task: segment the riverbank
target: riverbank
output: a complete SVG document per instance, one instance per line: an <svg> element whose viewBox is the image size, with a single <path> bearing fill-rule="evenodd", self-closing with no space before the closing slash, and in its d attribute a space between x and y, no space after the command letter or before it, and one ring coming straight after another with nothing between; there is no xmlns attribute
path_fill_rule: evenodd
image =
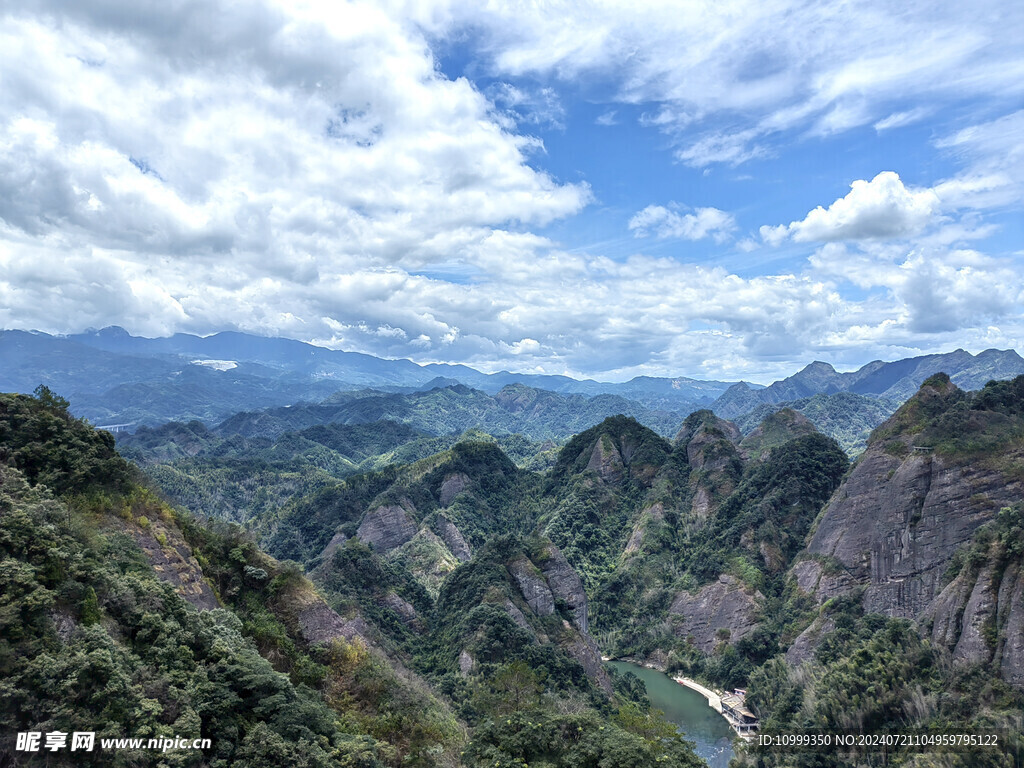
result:
<svg viewBox="0 0 1024 768"><path fill-rule="evenodd" d="M608 665L621 674L629 672L635 675L644 683L652 707L663 712L666 720L678 726L688 740L693 742L696 753L712 768L728 768L740 743L729 723L707 704L707 699L700 693L676 682L668 675L652 667L647 667L626 661L609 661Z"/></svg>
<svg viewBox="0 0 1024 768"><path fill-rule="evenodd" d="M669 676L664 666L634 659L630 657L622 657L615 660L602 655L602 661L623 661L662 673L678 684L685 686L698 693L707 700L708 706L723 717L729 724L736 736L746 741L752 741L754 737L752 730L756 730L756 720L752 729L749 724L745 724L738 720L735 715L729 712L735 707L727 707L723 705L723 698L737 699L735 695L717 691L706 687L694 680L680 676Z"/></svg>

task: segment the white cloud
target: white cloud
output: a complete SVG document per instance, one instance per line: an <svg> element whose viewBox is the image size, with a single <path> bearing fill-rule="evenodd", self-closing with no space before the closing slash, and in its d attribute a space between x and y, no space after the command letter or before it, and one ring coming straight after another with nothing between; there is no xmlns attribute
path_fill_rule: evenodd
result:
<svg viewBox="0 0 1024 768"><path fill-rule="evenodd" d="M970 126L935 142L937 147L958 155L969 167L957 177L940 183L934 187L944 200L957 207L996 208L1009 206L1018 207L1024 195L1024 109L992 120Z"/></svg>
<svg viewBox="0 0 1024 768"><path fill-rule="evenodd" d="M689 166L702 167L716 163L723 163L735 166L753 159L765 157L772 153L766 146L755 142L759 135L759 131L751 129L737 132L715 132L707 134L694 141L688 141L675 152L675 157Z"/></svg>
<svg viewBox="0 0 1024 768"><path fill-rule="evenodd" d="M555 90L549 87L545 87L529 90L504 82L496 84L488 89L488 95L496 105L511 115L516 123L539 126L561 130L565 129L566 112Z"/></svg>
<svg viewBox="0 0 1024 768"><path fill-rule="evenodd" d="M1021 310L1022 289L1015 272L991 268L981 269L962 262L977 261L978 254L953 252L944 259L939 259L922 254L911 254L900 266L903 278L896 289L897 295L906 307L908 329L913 332L930 333L955 331L966 326L985 325L988 320L999 320Z"/></svg>
<svg viewBox="0 0 1024 768"><path fill-rule="evenodd" d="M880 133L884 131L912 124L918 122L931 114L933 110L923 107L919 107L910 110L895 112L880 120L874 123L875 130Z"/></svg>
<svg viewBox="0 0 1024 768"><path fill-rule="evenodd" d="M589 187L551 177L531 162L544 147L519 126L556 124L561 106L545 86L481 93L470 81L440 75L424 32L442 37L479 21L495 72L552 72L567 79L598 70L617 87L616 100L653 103L646 124L669 135L677 158L685 164L736 163L769 154L776 133L811 128L828 114L835 131L867 113L876 121L906 82L881 71L896 64L857 52L881 49L903 58L908 28L926 30L921 46L945 39L942 19L928 27L918 9L893 33L882 5L846 32L842 10L824 5L801 14L777 0L765 4L697 3L684 14L669 5L642 4L634 11L610 4L579 15L572 4L523 8L454 3L352 3L149 5L113 0L105 5L51 2L38 13L10 9L0 30L5 85L0 91L0 325L65 332L117 323L147 335L235 329L307 339L377 355L466 362L494 371L512 356L533 369L618 377L640 374L768 375L789 373L810 349L841 354L858 338L862 354L885 358L958 325L965 340L1019 338L1019 306L1006 265L945 255L853 250L761 276L637 255L617 262L598 253L566 252L537 229L578 212L592 199ZM1000 171L992 157L1015 158L1014 122L992 121L943 139L942 150L965 156L972 171L923 190L908 189L897 178L858 182L848 196L764 237L825 240L837 248L846 237L893 237L1016 189L1017 171ZM629 221L634 234L685 240L726 239L736 230L732 215L716 208L651 205ZM923 58L923 91L934 94L954 69L977 83L983 64L1003 61L988 29L968 25L967 43L954 49L951 63ZM836 286L850 281L841 264L864 258L868 299L848 299ZM927 293L929 281L964 300ZM998 87L1009 93L1020 84L1007 76ZM868 40L878 22L882 40Z"/></svg>
<svg viewBox="0 0 1024 768"><path fill-rule="evenodd" d="M779 245L787 236L798 242L827 242L834 241L903 238L918 234L933 220L940 207L939 196L931 189L916 190L906 188L896 173L888 171L877 174L870 182L863 180L854 181L848 194L832 203L827 209L821 206L809 212L803 220L793 222L788 225L762 226L760 232L763 240L770 245Z"/></svg>
<svg viewBox="0 0 1024 768"><path fill-rule="evenodd" d="M594 1L533 4L485 4L453 0L441 12L420 10L419 3L402 3L438 38L448 39L467 29L480 38L477 50L495 74L516 77L557 77L568 83L599 82L616 90L610 101L655 105L644 122L672 135L681 160L690 164L737 163L771 154L770 142L779 131L821 136L870 124L882 131L918 119L924 111L977 98L1012 103L1024 94L1024 65L1014 31L1024 25L1024 9L1018 4L987 0L972 4L908 2L896 6L884 0L806 5L795 0L695 0L683 6L658 0L627 4Z"/></svg>
<svg viewBox="0 0 1024 768"><path fill-rule="evenodd" d="M852 182L850 194L838 199L826 210L820 206L809 213L803 221L791 223L789 227L793 239L797 241L828 241L907 237L919 233L931 220L939 205L938 196L931 190L912 190L905 187L895 172L882 172L870 181L859 180Z"/></svg>
<svg viewBox="0 0 1024 768"><path fill-rule="evenodd" d="M595 124L607 127L617 125L618 121L616 117L618 111L614 110L610 110L598 116L595 120Z"/></svg>
<svg viewBox="0 0 1024 768"><path fill-rule="evenodd" d="M662 206L650 205L634 215L628 223L628 228L633 232L635 237L645 237L653 231L659 239L674 238L689 240L699 240L710 236L719 241L724 241L735 227L735 221L731 214L712 207L697 208L693 213L682 214Z"/></svg>

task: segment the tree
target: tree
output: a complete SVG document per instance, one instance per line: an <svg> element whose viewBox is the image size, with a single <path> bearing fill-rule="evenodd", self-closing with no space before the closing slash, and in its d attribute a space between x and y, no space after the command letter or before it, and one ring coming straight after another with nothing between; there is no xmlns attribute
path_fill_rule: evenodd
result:
<svg viewBox="0 0 1024 768"><path fill-rule="evenodd" d="M68 411L70 403L67 399L58 395L41 383L34 391L34 396L38 400L48 409L55 413L65 416L69 416Z"/></svg>
<svg viewBox="0 0 1024 768"><path fill-rule="evenodd" d="M537 674L523 661L517 660L501 667L489 682L495 699L491 706L492 711L497 715L502 716L534 708L539 704L543 686Z"/></svg>

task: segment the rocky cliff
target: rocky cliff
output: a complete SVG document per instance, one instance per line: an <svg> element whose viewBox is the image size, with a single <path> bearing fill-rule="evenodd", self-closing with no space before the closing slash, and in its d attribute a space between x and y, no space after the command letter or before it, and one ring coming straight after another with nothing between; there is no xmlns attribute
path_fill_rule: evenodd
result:
<svg viewBox="0 0 1024 768"><path fill-rule="evenodd" d="M731 422L719 418L710 411L702 410L691 414L684 422L674 441L677 449L685 451L686 461L692 471L689 477L690 513L700 520L706 519L726 496L734 490L742 473L742 461L738 447L742 436L737 426Z"/></svg>
<svg viewBox="0 0 1024 768"><path fill-rule="evenodd" d="M572 624L563 620L560 644L584 669L588 676L608 695L612 694L611 681L601 662L601 654L595 642L588 633L587 600L581 580L557 547L546 541L529 555L522 553L513 558L507 565L522 597L533 613L541 617L554 615L558 606L557 601L564 601L572 617ZM508 611L519 626L527 628L527 619L520 610ZM514 603L509 602L508 608L515 608Z"/></svg>
<svg viewBox="0 0 1024 768"><path fill-rule="evenodd" d="M747 589L735 577L723 574L713 583L707 585L694 594L683 592L677 594L669 610L669 618L676 618L675 630L678 635L691 640L692 644L705 653L711 653L720 642L735 643L754 630L757 624L756 615L763 597L760 593Z"/></svg>
<svg viewBox="0 0 1024 768"><path fill-rule="evenodd" d="M914 620L935 642L949 648L955 659L967 662L994 662L1005 679L1020 684L1024 679L1021 593L1024 588L1018 567L975 541L995 524L999 511L1024 497L1024 400L1011 384L992 384L975 396L962 393L943 374L927 380L916 395L873 434L867 450L823 511L806 551L832 565L826 572L818 562L804 560L790 571L801 590L814 595L819 602L861 589L864 611ZM973 567L963 567L950 582L949 569L973 546Z"/></svg>
<svg viewBox="0 0 1024 768"><path fill-rule="evenodd" d="M413 538L418 529L417 525L413 517L411 504L390 504L377 507L366 514L356 533L357 537L365 543L371 545L379 551L386 552L398 547Z"/></svg>

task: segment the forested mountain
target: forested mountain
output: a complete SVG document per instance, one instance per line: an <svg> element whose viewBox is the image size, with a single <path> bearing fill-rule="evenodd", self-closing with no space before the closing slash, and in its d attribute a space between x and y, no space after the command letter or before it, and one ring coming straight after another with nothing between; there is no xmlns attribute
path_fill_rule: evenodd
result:
<svg viewBox="0 0 1024 768"><path fill-rule="evenodd" d="M216 427L216 432L223 435L275 437L285 431L323 424L363 424L381 421L401 422L431 435L444 435L477 428L496 435L520 433L533 440L564 439L608 416L624 413L644 422L657 431L668 434L676 430L683 417L677 412L653 411L619 396L599 395L590 398L580 395L563 395L512 383L492 396L461 385L447 386L414 393L385 393L373 390L338 392L316 405L305 405L236 414Z"/></svg>
<svg viewBox="0 0 1024 768"><path fill-rule="evenodd" d="M787 408L802 414L821 432L835 438L852 459L863 452L872 431L889 417L899 406L899 401L845 392L839 392L831 395L821 394L797 400L770 404L764 403L733 419L744 434L748 434L771 414Z"/></svg>
<svg viewBox="0 0 1024 768"><path fill-rule="evenodd" d="M167 422L198 420L210 428L241 412L269 411L258 417L268 436L325 422L335 412L315 410L318 404L347 407L346 424L392 419L438 436L477 427L493 434L523 433L532 439L562 439L589 427L606 416L624 412L668 437L692 411L708 407L721 417L738 420L748 432L768 414L770 406L791 407L806 414L821 431L837 439L852 456L860 452L871 429L914 392L926 377L944 370L961 389L978 389L991 379L1004 379L1024 373L1024 361L1014 351L987 350L974 356L962 350L890 362L874 361L854 372L840 373L827 363L814 362L792 376L765 387L756 384L642 376L619 383L578 380L565 376L510 373L485 374L463 365L418 365L408 360L389 360L287 340L227 331L203 338L188 334L152 339L132 336L120 328L112 327L64 337L26 331L0 331L0 389L28 393L41 383L69 398L74 414L100 425L157 426ZM304 406L292 416L282 413L284 406ZM460 385L475 394L454 395ZM239 423L238 430L253 430L252 424Z"/></svg>
<svg viewBox="0 0 1024 768"><path fill-rule="evenodd" d="M1000 728L1009 747L1021 748L1015 719L1024 715L1024 622L1021 506L1024 472L1024 376L965 392L937 373L875 431L855 464L806 414L840 413L853 394L842 392L777 409L746 431L705 409L689 414L670 440L625 414L610 416L558 444L472 430L437 436L416 427L416 418L493 419L552 413L566 420L565 397L516 385L491 396L458 385L424 392L342 392L321 404L237 415L212 430L198 421L140 430L120 443L168 497L201 513L206 523L160 500L137 469L117 456L112 437L69 415L66 401L41 387L36 396L6 395L0 403L0 469L4 474L4 669L8 729L68 728L92 718L110 733L197 733L222 745L193 764L289 762L308 752L310 765L595 765L694 765L694 754L648 706L638 681L609 674L600 655L634 658L721 688L745 687L767 730L792 731L808 726L846 732ZM97 677L128 703L114 710L97 691L55 705L46 695L99 653L111 659ZM871 756L773 753L752 747L737 754L743 765L845 765ZM972 765L1012 765L1004 749L971 755ZM896 749L886 757L889 765L926 765L913 749Z"/></svg>
<svg viewBox="0 0 1024 768"><path fill-rule="evenodd" d="M201 420L211 426L235 412L319 401L339 390L373 389L404 393L460 384L494 395L508 385L519 384L582 399L604 395L631 399L643 409L686 413L712 401L727 389L731 383L681 378L638 377L625 383L605 383L562 376L510 373L485 374L463 365L434 364L421 366L408 360L389 360L358 353L328 349L293 340L227 332L205 337L183 334L153 339L132 336L119 327L62 337L17 330L0 331L0 391L31 392L41 383L69 398L74 414L100 424L158 425L168 421Z"/></svg>
<svg viewBox="0 0 1024 768"><path fill-rule="evenodd" d="M614 685L586 632L585 597L579 591L570 605L563 598L570 570L550 543L538 537L494 536L432 594L401 559L386 559L387 549L348 540L322 557L316 572L331 605L295 565L265 555L239 527L199 523L183 511L172 509L145 487L142 477L114 451L112 437L69 415L66 401L41 387L37 397L0 395L0 671L0 724L5 732L94 731L98 746L91 753L16 754L13 739L0 742L3 763L60 765L335 766L545 764L563 766L696 766L700 762L673 728L652 713L636 685ZM502 491L520 486L519 470L490 445L468 444L451 454L454 465L471 469L481 462L506 478ZM167 752L102 746L106 737L209 739L203 750Z"/></svg>
<svg viewBox="0 0 1024 768"><path fill-rule="evenodd" d="M1009 756L990 752L943 757L950 765L1013 765L1020 756L1024 654L1022 564L1021 481L1024 464L1024 378L991 383L975 394L962 392L942 373L925 380L919 392L874 432L864 454L816 520L806 548L788 574L786 610L806 610L806 628L789 644L785 654L752 673L750 699L769 717L768 726L787 730L812 721L829 728L878 732L895 722L930 730L958 724L964 731L998 731L1010 743ZM792 762L768 750L759 758L767 765L788 765Z"/></svg>

